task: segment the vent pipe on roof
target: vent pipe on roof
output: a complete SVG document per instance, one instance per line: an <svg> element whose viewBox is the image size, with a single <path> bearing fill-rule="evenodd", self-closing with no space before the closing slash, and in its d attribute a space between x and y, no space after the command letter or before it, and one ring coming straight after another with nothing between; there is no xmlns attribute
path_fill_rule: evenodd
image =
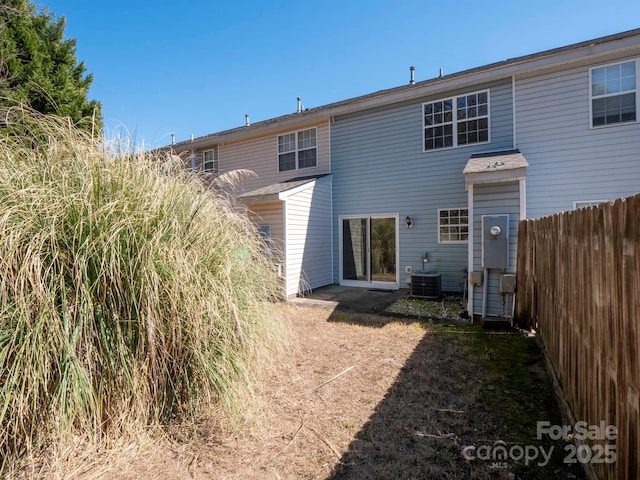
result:
<svg viewBox="0 0 640 480"><path fill-rule="evenodd" d="M250 126L250 121L249 114L245 114L245 125L246 127Z"/></svg>
<svg viewBox="0 0 640 480"><path fill-rule="evenodd" d="M191 133L190 138L191 141L194 141L194 135L195 134Z"/></svg>
<svg viewBox="0 0 640 480"><path fill-rule="evenodd" d="M297 97L297 113L301 113L302 111L302 107L301 98L299 97Z"/></svg>
<svg viewBox="0 0 640 480"><path fill-rule="evenodd" d="M415 72L415 68L414 66L410 66L410 80L409 84L412 85L416 84L415 83L415 78L414 74Z"/></svg>
<svg viewBox="0 0 640 480"><path fill-rule="evenodd" d="M440 68L439 73L439 78L443 77L443 70L444 69Z"/></svg>
<svg viewBox="0 0 640 480"><path fill-rule="evenodd" d="M175 133L171 133L171 145L175 145Z"/></svg>

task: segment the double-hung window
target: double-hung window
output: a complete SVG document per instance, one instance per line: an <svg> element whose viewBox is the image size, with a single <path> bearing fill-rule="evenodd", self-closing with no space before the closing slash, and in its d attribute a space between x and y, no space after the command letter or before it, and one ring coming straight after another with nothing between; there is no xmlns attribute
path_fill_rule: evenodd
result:
<svg viewBox="0 0 640 480"><path fill-rule="evenodd" d="M317 137L316 128L302 130L278 136L278 171L280 172L313 167L317 167Z"/></svg>
<svg viewBox="0 0 640 480"><path fill-rule="evenodd" d="M438 210L438 219L439 243L463 243L468 241L469 235L469 220L467 208L460 208L456 209L442 209Z"/></svg>
<svg viewBox="0 0 640 480"><path fill-rule="evenodd" d="M637 111L638 89L637 85L638 71L638 62L634 60L621 63L594 68L590 69L591 123L591 127L596 127L637 121Z"/></svg>
<svg viewBox="0 0 640 480"><path fill-rule="evenodd" d="M489 91L483 91L422 104L423 105L424 151L488 142L489 138Z"/></svg>
<svg viewBox="0 0 640 480"><path fill-rule="evenodd" d="M218 173L218 147L214 146L212 149L204 151L202 155L202 171L206 173Z"/></svg>

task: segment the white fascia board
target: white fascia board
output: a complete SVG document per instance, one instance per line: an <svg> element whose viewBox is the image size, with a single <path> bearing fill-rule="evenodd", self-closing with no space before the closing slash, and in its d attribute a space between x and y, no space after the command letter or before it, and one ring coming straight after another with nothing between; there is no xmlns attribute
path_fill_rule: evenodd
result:
<svg viewBox="0 0 640 480"><path fill-rule="evenodd" d="M332 175L328 174L311 180L306 183L285 191L279 193L278 199L283 201L287 199L287 198L314 186L317 184L319 185L326 182L330 181Z"/></svg>
<svg viewBox="0 0 640 480"><path fill-rule="evenodd" d="M312 180L308 182L288 190L278 193L278 199L282 201L286 201L290 197L295 195L298 193L314 186L317 180Z"/></svg>
<svg viewBox="0 0 640 480"><path fill-rule="evenodd" d="M480 184L493 183L514 182L526 178L527 167L523 168L499 171L476 173L469 173L464 175L466 184Z"/></svg>

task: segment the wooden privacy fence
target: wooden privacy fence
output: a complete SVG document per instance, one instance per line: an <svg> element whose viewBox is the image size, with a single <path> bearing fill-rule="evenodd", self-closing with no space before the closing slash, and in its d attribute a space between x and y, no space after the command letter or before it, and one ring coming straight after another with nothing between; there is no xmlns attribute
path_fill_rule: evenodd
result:
<svg viewBox="0 0 640 480"><path fill-rule="evenodd" d="M639 409L640 285L640 195L592 207L534 220L524 220L519 223L517 269L516 322L521 326L536 329L554 368L576 420L592 425L614 425L617 429L617 440L594 440L586 445L615 444L616 459L613 463L594 458L591 463L601 478L623 479L640 478L638 459L640 455L638 440L640 425ZM591 453L596 454L600 449L591 447Z"/></svg>

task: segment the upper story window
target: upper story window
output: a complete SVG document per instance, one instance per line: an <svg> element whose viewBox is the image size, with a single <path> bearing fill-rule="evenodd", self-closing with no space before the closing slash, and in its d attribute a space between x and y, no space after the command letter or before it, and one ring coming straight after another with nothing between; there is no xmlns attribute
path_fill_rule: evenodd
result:
<svg viewBox="0 0 640 480"><path fill-rule="evenodd" d="M316 128L302 130L278 136L278 172L314 167L317 166L317 138Z"/></svg>
<svg viewBox="0 0 640 480"><path fill-rule="evenodd" d="M218 173L219 170L218 165L218 148L216 145L213 149L209 150L203 152L202 163L201 167L203 172L208 173Z"/></svg>
<svg viewBox="0 0 640 480"><path fill-rule="evenodd" d="M590 86L592 127L603 126L620 123L633 122L637 121L637 99L638 95L637 82L637 61L631 61L590 69Z"/></svg>
<svg viewBox="0 0 640 480"><path fill-rule="evenodd" d="M423 104L424 150L427 151L436 149L449 148L471 144L489 142L489 91L483 91Z"/></svg>
<svg viewBox="0 0 640 480"><path fill-rule="evenodd" d="M456 209L438 209L438 221L439 243L463 243L468 241L469 231L469 220L467 208L460 208Z"/></svg>

